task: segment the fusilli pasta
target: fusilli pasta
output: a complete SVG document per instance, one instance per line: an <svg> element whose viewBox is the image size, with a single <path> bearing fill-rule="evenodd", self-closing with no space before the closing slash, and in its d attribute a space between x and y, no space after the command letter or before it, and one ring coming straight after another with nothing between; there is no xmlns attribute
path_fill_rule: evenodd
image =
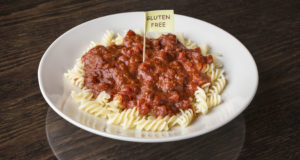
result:
<svg viewBox="0 0 300 160"><path fill-rule="evenodd" d="M108 114L108 110L105 108L104 104L102 104L96 101L81 101L81 103L79 107L79 109L83 110L84 111L89 113L98 117L106 118L107 114Z"/></svg>
<svg viewBox="0 0 300 160"><path fill-rule="evenodd" d="M81 102L83 100L87 101L92 100L93 96L93 95L90 90L83 88L82 91L79 92L73 91L71 93L72 98L76 100L77 102Z"/></svg>
<svg viewBox="0 0 300 160"><path fill-rule="evenodd" d="M76 61L76 63L74 67L72 68L74 69L68 70L68 72L63 75L70 80L71 80L72 83L76 86L80 88L83 88L84 81L84 77L83 64L81 61L81 58L78 58Z"/></svg>
<svg viewBox="0 0 300 160"><path fill-rule="evenodd" d="M214 82L220 75L224 73L224 70L220 69L214 69L210 72L208 72L208 74L210 77L212 82Z"/></svg>
<svg viewBox="0 0 300 160"><path fill-rule="evenodd" d="M142 118L141 117L138 112L136 108L132 108L134 109L126 109L123 111L119 113L116 113L108 114L108 123L119 125L126 129L133 128L137 125L136 124L135 122Z"/></svg>
<svg viewBox="0 0 300 160"><path fill-rule="evenodd" d="M226 80L224 74L222 73L213 84L209 90L209 93L214 94L221 94L223 90L224 89L226 84Z"/></svg>
<svg viewBox="0 0 300 160"><path fill-rule="evenodd" d="M99 45L99 44L93 41L91 41L89 45L85 51L84 53L88 52L88 51L98 45Z"/></svg>
<svg viewBox="0 0 300 160"><path fill-rule="evenodd" d="M205 43L201 43L199 46L201 50L202 55L207 56L209 51L209 46Z"/></svg>
<svg viewBox="0 0 300 160"><path fill-rule="evenodd" d="M147 117L146 119L145 115L141 120L137 121L136 125L137 124L136 128L139 130L152 131L165 131L169 130L169 127L171 127L175 125L176 116L171 116L173 117L168 116L155 118L153 117Z"/></svg>
<svg viewBox="0 0 300 160"><path fill-rule="evenodd" d="M192 121L194 117L194 113L192 109L189 109L185 110L180 110L181 113L178 116L176 120L177 124L181 126L181 127L185 127L189 125Z"/></svg>
<svg viewBox="0 0 300 160"><path fill-rule="evenodd" d="M114 36L114 33L111 31L107 30L103 36L101 43L101 44L105 46L109 46L111 43Z"/></svg>
<svg viewBox="0 0 300 160"><path fill-rule="evenodd" d="M123 39L124 37L118 33L116 38L111 41L111 42L116 44L117 45L121 45L123 43Z"/></svg>
<svg viewBox="0 0 300 160"><path fill-rule="evenodd" d="M189 40L185 40L184 46L189 49L193 49L197 48L197 47L196 43L188 39Z"/></svg>
<svg viewBox="0 0 300 160"><path fill-rule="evenodd" d="M180 43L183 43L181 44L185 45L185 41L184 34L182 33L177 33L176 36Z"/></svg>
<svg viewBox="0 0 300 160"><path fill-rule="evenodd" d="M214 63L210 63L212 64L206 64L205 66L204 73L212 72L215 68L215 67Z"/></svg>
<svg viewBox="0 0 300 160"><path fill-rule="evenodd" d="M208 108L212 108L220 104L222 100L221 101L221 96L218 94L208 94L207 102Z"/></svg>
<svg viewBox="0 0 300 160"><path fill-rule="evenodd" d="M202 88L198 87L197 91L195 93L195 100L196 102L194 104L196 114L197 113L201 113L206 114L208 112L207 97L205 92Z"/></svg>

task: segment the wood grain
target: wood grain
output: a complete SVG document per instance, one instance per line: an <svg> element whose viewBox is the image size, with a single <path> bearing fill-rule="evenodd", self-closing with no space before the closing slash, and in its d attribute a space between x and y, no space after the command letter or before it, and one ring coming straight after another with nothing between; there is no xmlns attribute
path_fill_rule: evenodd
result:
<svg viewBox="0 0 300 160"><path fill-rule="evenodd" d="M244 0L228 1L180 0L175 2L166 0L141 1L137 0L116 1L112 0L92 1L54 1L38 0L30 2L25 0L17 1L2 0L0 4L0 91L0 159L56 159L50 148L46 137L45 122L47 111L49 107L42 97L38 87L37 70L39 62L45 50L57 37L69 29L88 20L115 13L131 11L140 11L158 9L174 9L176 13L198 18L219 26L238 38L250 51L256 61L259 72L259 87L255 98L243 114L245 120L246 132L244 145L237 159L270 159L274 160L289 159L296 159L300 157L299 133L300 77L300 36L299 32L300 20L300 2L295 0L281 1L266 0L262 1L248 1ZM102 159L130 159L129 155L124 154L128 147L143 159L175 159L176 152L180 153L177 159L199 159L196 154L192 154L190 148L197 148L198 141L194 142L193 139L176 143L176 145L165 145L161 146L157 144L148 145L138 144L131 144L114 140L108 140L104 143L111 147L97 150L103 155L115 155L108 157L103 156ZM86 132L80 131L86 134L81 140L93 145L93 136ZM165 153L161 151L170 151L165 147L171 147L175 151ZM70 154L70 152L62 150L60 154ZM65 140L66 143L80 143ZM219 156L226 155L221 150ZM149 154L154 152L159 151L159 154ZM211 134L217 134L217 130Z"/></svg>

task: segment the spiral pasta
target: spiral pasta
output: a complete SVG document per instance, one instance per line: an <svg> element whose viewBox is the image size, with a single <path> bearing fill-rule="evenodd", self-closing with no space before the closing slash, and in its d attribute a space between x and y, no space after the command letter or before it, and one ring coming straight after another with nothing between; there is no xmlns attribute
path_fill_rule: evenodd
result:
<svg viewBox="0 0 300 160"><path fill-rule="evenodd" d="M226 80L224 74L222 73L213 84L209 90L208 92L212 94L221 94L224 89L226 84Z"/></svg>
<svg viewBox="0 0 300 160"><path fill-rule="evenodd" d="M197 48L197 44L189 39L187 39L185 38L183 33L177 33L176 36L178 41L183 44L186 48L190 49L194 49Z"/></svg>
<svg viewBox="0 0 300 160"><path fill-rule="evenodd" d="M220 69L215 69L208 73L209 77L210 76L212 82L214 82L220 75L224 73L224 70Z"/></svg>
<svg viewBox="0 0 300 160"><path fill-rule="evenodd" d="M173 117L167 116L163 117L164 118L160 117L156 118L152 117L144 117L138 121L137 120L136 126L137 124L136 128L139 130L152 131L165 131L169 130L169 127L171 127L175 125L176 116L171 116Z"/></svg>
<svg viewBox="0 0 300 160"><path fill-rule="evenodd" d="M90 41L90 43L88 47L87 48L84 53L88 52L88 51L98 45L100 44L93 41Z"/></svg>
<svg viewBox="0 0 300 160"><path fill-rule="evenodd" d="M120 111L119 105L120 107L120 105L118 100L114 100L108 103L108 99L110 98L110 95L105 92L104 91L99 94L96 99L93 99L93 95L90 90L84 88L81 92L72 91L71 95L73 99L80 103L79 109L89 113L98 117L106 118L108 113L115 113Z"/></svg>
<svg viewBox="0 0 300 160"><path fill-rule="evenodd" d="M119 113L116 113L108 114L108 123L113 124L120 125L124 128L126 129L133 128L137 125L136 124L135 122L142 118L141 117L136 108L132 108L134 109L126 109L123 111Z"/></svg>
<svg viewBox="0 0 300 160"><path fill-rule="evenodd" d="M101 44L105 46L109 46L111 43L114 36L114 33L111 31L107 30L103 36L101 43Z"/></svg>
<svg viewBox="0 0 300 160"><path fill-rule="evenodd" d="M210 48L209 47L206 43L201 43L199 46L201 50L202 55L207 56Z"/></svg>
<svg viewBox="0 0 300 160"><path fill-rule="evenodd" d="M205 66L204 73L208 73L213 71L214 69L215 71L215 67L214 63L210 63L212 64L206 64Z"/></svg>
<svg viewBox="0 0 300 160"><path fill-rule="evenodd" d="M223 66L223 65L219 59L221 56L221 54L217 53L211 53L210 55L212 56L214 60L214 64L216 67L217 68L222 68Z"/></svg>
<svg viewBox="0 0 300 160"><path fill-rule="evenodd" d="M201 113L206 114L208 112L207 97L205 92L202 88L198 87L198 88L194 95L195 95L195 100L196 102L194 104L195 112L197 113Z"/></svg>
<svg viewBox="0 0 300 160"><path fill-rule="evenodd" d="M115 100L115 99L111 101L106 104L107 108L110 112L111 113L119 113L121 110L120 106L122 105L120 104L119 100Z"/></svg>
<svg viewBox="0 0 300 160"><path fill-rule="evenodd" d="M105 107L105 105L100 103L96 101L81 101L81 103L79 107L79 109L89 113L98 117L105 118L106 118L108 111Z"/></svg>
<svg viewBox="0 0 300 160"><path fill-rule="evenodd" d="M111 41L111 42L116 44L117 45L121 45L123 43L123 39L124 37L118 33L116 38Z"/></svg>
<svg viewBox="0 0 300 160"><path fill-rule="evenodd" d="M176 120L177 124L181 126L181 127L185 127L189 125L192 121L194 117L194 113L192 109L189 109L185 110L180 110L180 114L178 116Z"/></svg>
<svg viewBox="0 0 300 160"><path fill-rule="evenodd" d="M207 102L208 108L212 108L218 105L222 102L221 96L218 94L209 94L207 100Z"/></svg>
<svg viewBox="0 0 300 160"><path fill-rule="evenodd" d="M201 86L201 88L206 92L204 93L208 93L211 85L211 83L206 83Z"/></svg>
<svg viewBox="0 0 300 160"><path fill-rule="evenodd" d="M188 39L189 40L185 40L184 46L189 49L193 49L197 48L197 47L196 43Z"/></svg>
<svg viewBox="0 0 300 160"><path fill-rule="evenodd" d="M95 100L97 102L106 104L110 98L110 95L108 94L104 91L100 92L100 93Z"/></svg>
<svg viewBox="0 0 300 160"><path fill-rule="evenodd" d="M84 75L83 64L81 60L81 58L77 58L75 66L72 69L67 71L68 72L63 75L68 79L71 80L72 83L76 86L80 88L83 88L84 81L84 77L83 77Z"/></svg>
<svg viewBox="0 0 300 160"><path fill-rule="evenodd" d="M176 36L178 41L184 45L185 45L185 41L184 34L182 33L177 33Z"/></svg>
<svg viewBox="0 0 300 160"><path fill-rule="evenodd" d="M87 101L92 100L93 96L93 95L90 90L86 89L83 88L82 91L79 92L73 91L71 93L72 98L78 102L81 102L83 100Z"/></svg>
<svg viewBox="0 0 300 160"><path fill-rule="evenodd" d="M137 29L136 28L135 33L141 36L145 35L144 34L142 30L141 29Z"/></svg>
<svg viewBox="0 0 300 160"><path fill-rule="evenodd" d="M84 84L84 69L83 71L84 66L83 61L82 63L81 58L76 59L76 62L72 69L67 71L68 72L63 75L68 79L71 80L72 83L76 86L82 89ZM85 51L84 53L88 52L89 50L98 45L98 43L96 43L93 41L91 41L89 45Z"/></svg>

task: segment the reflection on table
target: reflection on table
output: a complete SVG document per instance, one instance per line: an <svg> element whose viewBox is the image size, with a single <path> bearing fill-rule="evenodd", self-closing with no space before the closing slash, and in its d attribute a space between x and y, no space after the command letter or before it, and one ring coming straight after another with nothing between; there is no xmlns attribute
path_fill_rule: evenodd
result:
<svg viewBox="0 0 300 160"><path fill-rule="evenodd" d="M114 140L89 133L71 124L58 116L50 107L47 114L46 129L49 143L53 151L57 158L62 160L67 159L159 159L163 155L172 159L185 159L197 157L200 159L213 160L232 160L237 158L243 145L245 136L245 123L242 115L216 131L191 139L173 142L161 143L137 143ZM116 132L122 132L118 127L101 125L97 124L106 122L99 120L94 120L85 115L79 115L78 119L81 123L93 126L97 129L115 133ZM146 133L136 134L139 132L132 132L139 136L146 138L149 137L153 137L153 133ZM167 133L156 133L155 136L172 136L172 132ZM143 148L143 152L136 152L138 148ZM183 147L190 150L188 151L182 152ZM149 148L151 148L151 152L147 152ZM98 129L97 126L103 126ZM128 134L128 132L124 132L124 133Z"/></svg>

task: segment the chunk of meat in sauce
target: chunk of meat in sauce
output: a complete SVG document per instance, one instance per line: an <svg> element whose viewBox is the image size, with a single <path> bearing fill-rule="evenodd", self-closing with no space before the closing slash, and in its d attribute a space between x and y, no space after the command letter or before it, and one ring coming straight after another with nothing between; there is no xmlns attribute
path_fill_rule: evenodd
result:
<svg viewBox="0 0 300 160"><path fill-rule="evenodd" d="M92 90L94 97L97 97L100 92L105 91L113 98L117 98L121 103L124 108L130 108L137 107L140 114L144 115L151 114L158 116L174 115L181 110L192 108L189 98L193 96L198 87L210 81L210 78L202 72L205 68L204 66L213 62L212 56L202 56L200 48L192 49L187 49L178 41L175 35L171 34L163 35L156 39L146 39L146 60L142 63L143 38L129 30L123 41L122 45L118 45L113 44L107 47L99 45L88 51L82 58L84 65L84 86Z"/></svg>

